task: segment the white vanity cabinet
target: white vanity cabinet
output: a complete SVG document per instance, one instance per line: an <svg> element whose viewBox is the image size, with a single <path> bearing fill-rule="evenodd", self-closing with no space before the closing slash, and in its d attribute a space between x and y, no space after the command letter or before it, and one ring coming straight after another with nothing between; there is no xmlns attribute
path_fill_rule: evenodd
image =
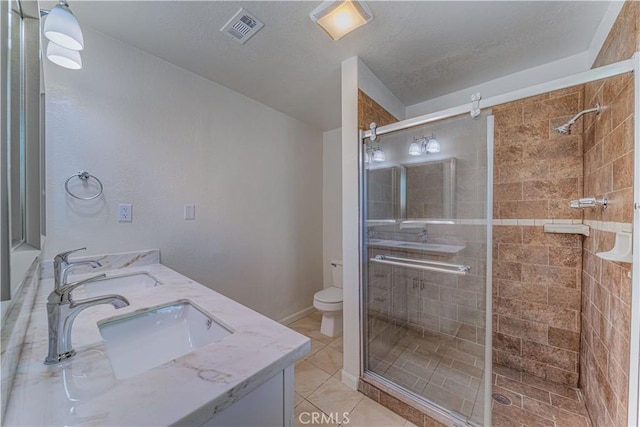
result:
<svg viewBox="0 0 640 427"><path fill-rule="evenodd" d="M202 426L221 427L257 427L284 426L288 427L294 425L293 418L294 404L293 399L294 387L293 378L294 366L291 365L271 378L248 394L208 420Z"/></svg>

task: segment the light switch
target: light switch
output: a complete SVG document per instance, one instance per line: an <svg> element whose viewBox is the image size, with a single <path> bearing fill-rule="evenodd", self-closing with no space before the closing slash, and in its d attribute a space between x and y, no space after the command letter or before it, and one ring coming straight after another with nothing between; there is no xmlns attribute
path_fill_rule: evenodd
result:
<svg viewBox="0 0 640 427"><path fill-rule="evenodd" d="M194 220L195 218L195 205L193 204L186 204L188 205L184 205L184 219L187 220Z"/></svg>

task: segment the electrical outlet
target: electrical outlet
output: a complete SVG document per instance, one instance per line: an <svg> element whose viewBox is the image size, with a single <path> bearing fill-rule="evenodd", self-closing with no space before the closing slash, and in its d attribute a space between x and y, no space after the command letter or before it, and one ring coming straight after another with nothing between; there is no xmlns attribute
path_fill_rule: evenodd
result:
<svg viewBox="0 0 640 427"><path fill-rule="evenodd" d="M132 205L130 204L119 204L118 207L118 222L132 222Z"/></svg>

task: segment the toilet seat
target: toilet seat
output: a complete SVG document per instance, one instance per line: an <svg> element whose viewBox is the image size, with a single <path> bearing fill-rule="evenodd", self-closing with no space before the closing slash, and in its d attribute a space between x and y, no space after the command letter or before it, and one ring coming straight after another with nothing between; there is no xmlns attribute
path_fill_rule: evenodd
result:
<svg viewBox="0 0 640 427"><path fill-rule="evenodd" d="M343 299L343 289L335 287L330 287L318 292L314 295L314 299L319 302L323 303L332 304L342 303Z"/></svg>

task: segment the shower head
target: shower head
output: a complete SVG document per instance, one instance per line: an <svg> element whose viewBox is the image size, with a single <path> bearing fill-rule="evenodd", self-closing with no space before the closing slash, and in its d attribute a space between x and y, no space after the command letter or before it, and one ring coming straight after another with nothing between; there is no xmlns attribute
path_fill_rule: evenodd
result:
<svg viewBox="0 0 640 427"><path fill-rule="evenodd" d="M589 109L581 111L572 118L566 123L558 127L554 128L554 131L559 134L567 135L571 133L570 127L576 122L576 120L583 115L589 113L594 112L597 114L599 114L601 110L601 107L599 103L597 103L594 108Z"/></svg>
<svg viewBox="0 0 640 427"><path fill-rule="evenodd" d="M554 129L555 132L561 134L570 134L570 128L573 123L572 122L568 122Z"/></svg>

